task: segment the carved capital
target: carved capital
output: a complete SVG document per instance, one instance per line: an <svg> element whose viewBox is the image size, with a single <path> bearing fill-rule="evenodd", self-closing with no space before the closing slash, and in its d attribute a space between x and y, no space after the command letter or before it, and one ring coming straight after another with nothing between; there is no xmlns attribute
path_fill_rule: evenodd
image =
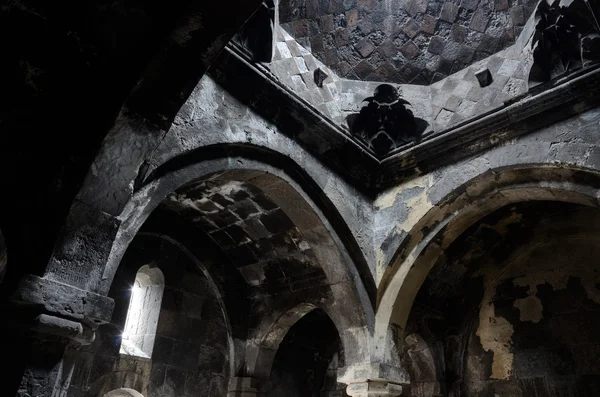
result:
<svg viewBox="0 0 600 397"><path fill-rule="evenodd" d="M111 298L55 281L33 275L26 275L20 282L17 289L11 297L11 303L26 308L38 310L42 313L72 321L81 322L95 329L99 325L110 321L113 309L114 302Z"/></svg>
<svg viewBox="0 0 600 397"><path fill-rule="evenodd" d="M373 381L369 381L357 383L351 383L347 386L346 391L349 396L356 397L392 397L402 395L402 386L396 383L388 382L384 380L375 380Z"/></svg>
<svg viewBox="0 0 600 397"><path fill-rule="evenodd" d="M80 345L89 345L95 340L95 332L88 326L79 322L71 321L66 319L45 314L40 314L35 318L34 323L30 329L38 334L44 335L50 335L74 342Z"/></svg>
<svg viewBox="0 0 600 397"><path fill-rule="evenodd" d="M396 396L402 394L402 384L406 384L410 383L409 377L407 373L403 368L383 363L367 363L338 369L338 382L343 383L347 385L346 393L353 397L373 397Z"/></svg>

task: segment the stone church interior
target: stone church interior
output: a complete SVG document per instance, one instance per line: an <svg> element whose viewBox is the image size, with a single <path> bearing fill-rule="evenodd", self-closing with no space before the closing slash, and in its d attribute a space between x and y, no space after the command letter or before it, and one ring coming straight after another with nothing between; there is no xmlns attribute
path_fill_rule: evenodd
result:
<svg viewBox="0 0 600 397"><path fill-rule="evenodd" d="M0 181L0 288L3 397L599 397L600 391L600 0L226 0L218 2L179 0L148 2L133 0L72 1L6 0L0 8Z"/></svg>

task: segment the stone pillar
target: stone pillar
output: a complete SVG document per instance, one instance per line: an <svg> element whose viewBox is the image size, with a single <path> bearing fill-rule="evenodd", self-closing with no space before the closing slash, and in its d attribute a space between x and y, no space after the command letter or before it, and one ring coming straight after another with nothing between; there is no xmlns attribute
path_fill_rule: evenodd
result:
<svg viewBox="0 0 600 397"><path fill-rule="evenodd" d="M394 397L402 394L402 385L410 383L407 372L402 368L380 363L368 363L338 369L338 382L347 385L346 391L349 396L354 397Z"/></svg>
<svg viewBox="0 0 600 397"><path fill-rule="evenodd" d="M232 377L229 382L228 397L264 397L269 390L271 385L269 381L267 380L251 377Z"/></svg>
<svg viewBox="0 0 600 397"><path fill-rule="evenodd" d="M4 319L2 326L3 337L1 338L3 358L9 364L3 388L6 396L15 395L19 397L65 397L69 386L78 348L83 345L90 344L94 339L94 331L101 324L109 321L113 309L112 299L32 275L28 275L23 278L9 301L3 309Z"/></svg>

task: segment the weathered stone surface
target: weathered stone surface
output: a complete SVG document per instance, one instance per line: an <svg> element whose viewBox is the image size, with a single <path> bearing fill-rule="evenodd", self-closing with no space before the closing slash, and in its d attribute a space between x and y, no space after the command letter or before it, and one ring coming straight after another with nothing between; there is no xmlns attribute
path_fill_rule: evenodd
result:
<svg viewBox="0 0 600 397"><path fill-rule="evenodd" d="M76 288L69 285L56 282L35 276L31 275L22 279L17 290L11 298L14 302L41 307L48 312L54 314L77 320L82 320L94 325L101 324L109 321L112 313L113 305L113 300L104 296L96 294L92 292Z"/></svg>
<svg viewBox="0 0 600 397"><path fill-rule="evenodd" d="M526 3L465 1L453 3L418 1L319 1L309 4L295 0L288 16L304 40L353 78L358 72L365 79L393 78L420 84L399 86L415 114L431 127L420 144L398 147L394 156L380 160L339 126L342 115L357 111L379 83L342 80L286 35L278 40L273 65L250 64L233 44L189 98L177 97L167 108L186 101L168 132L163 101L144 111L162 127L141 121L121 130L122 117L88 173L89 177L61 235L43 236L32 222L55 218L23 214L14 209L39 210L39 204L16 184L6 182L6 193L24 204L4 209L25 217L23 223L0 218L5 243L0 248L0 266L7 268L1 296L12 296L22 318L38 318L35 342L3 326L3 350L12 363L3 374L10 389L15 374L25 368L19 394L36 396L102 396L117 388L132 388L147 396L264 396L268 388L256 379L273 378L274 395L314 394L343 396L342 380L354 385L347 390L355 395L412 395L593 396L598 394L598 321L597 220L600 120L597 70L590 68L527 92L527 71L532 59L523 42L463 70L463 66L494 51L519 35L507 18L525 21ZM137 333L135 342L153 342L152 359L120 352L135 273L142 266L157 266L164 274L166 288L161 301L149 292L158 320L156 334ZM91 345L71 344L64 355L65 340L76 341L95 321L104 322ZM49 245L33 243L36 237L56 245L48 266L49 249L32 257L26 251ZM64 207L70 207L77 188L56 187ZM481 88L476 73L485 66L494 81ZM320 88L312 79L316 68L324 68L329 76ZM36 185L64 183L69 177L47 180L37 172ZM175 40L198 36L198 30L176 30ZM486 21L478 11L493 6L494 14ZM43 266L26 263L31 257L44 258ZM195 19L187 24L196 27L213 21ZM22 277L30 268L45 276ZM409 61L426 60L425 70ZM149 69L159 77L164 68ZM227 382L241 372L245 378Z"/></svg>
<svg viewBox="0 0 600 397"><path fill-rule="evenodd" d="M530 0L520 1L509 5L507 1L489 2L469 1L453 2L418 0L400 1L394 6L388 6L383 0L374 0L366 4L357 3L340 15L333 4L316 7L311 6L309 1L282 3L282 26L296 39L310 36L312 53L341 76L356 79L428 85L452 73L440 67L439 62L433 62L426 54L431 45L431 36L440 37L443 43L450 39L459 44L463 54L472 53L471 57L460 56L459 50L445 56L451 64L457 61L462 68L514 43L517 37L512 32L516 29L522 29L531 14L536 3ZM384 56L389 65L394 65L393 59L399 56L398 52L383 54L373 50L386 41L393 42L416 72L402 74L402 67L396 67L393 72L379 68L379 57ZM295 28L298 24L308 27L307 21L315 21L315 29L311 31L305 28ZM331 51L337 52L337 57L326 56ZM485 44L481 45L481 34L486 38ZM366 70L366 64L373 65L373 69ZM344 60L344 68L337 64ZM354 73L348 73L348 65ZM342 41L337 39L342 36L346 38ZM430 51L438 56L442 53Z"/></svg>

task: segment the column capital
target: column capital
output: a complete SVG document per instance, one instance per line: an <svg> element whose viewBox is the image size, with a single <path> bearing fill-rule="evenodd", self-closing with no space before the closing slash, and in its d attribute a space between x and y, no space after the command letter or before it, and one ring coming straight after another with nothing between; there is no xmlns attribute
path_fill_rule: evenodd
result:
<svg viewBox="0 0 600 397"><path fill-rule="evenodd" d="M410 384L410 379L408 374L403 368L383 363L365 363L338 369L338 382L343 383L347 385L346 393L353 397L385 397L389 396L393 397L398 396L402 393L402 384Z"/></svg>
<svg viewBox="0 0 600 397"><path fill-rule="evenodd" d="M369 381L348 384L346 391L347 394L352 397L394 397L402 394L402 386L399 384L390 382L383 380L375 380Z"/></svg>
<svg viewBox="0 0 600 397"><path fill-rule="evenodd" d="M107 297L34 275L29 274L24 276L20 281L17 288L3 308L7 327L11 331L41 340L52 340L60 344L75 346L87 345L93 342L95 335L95 331L99 325L110 321L113 307L113 300Z"/></svg>
<svg viewBox="0 0 600 397"><path fill-rule="evenodd" d="M21 279L16 290L12 295L10 300L12 304L38 309L45 313L53 316L83 323L95 328L102 324L110 322L114 305L114 301L111 298L42 277L29 274Z"/></svg>
<svg viewBox="0 0 600 397"><path fill-rule="evenodd" d="M354 383L358 383L377 380L400 384L406 384L410 383L410 376L404 368L384 363L365 363L339 368L337 372L338 382L346 384Z"/></svg>

